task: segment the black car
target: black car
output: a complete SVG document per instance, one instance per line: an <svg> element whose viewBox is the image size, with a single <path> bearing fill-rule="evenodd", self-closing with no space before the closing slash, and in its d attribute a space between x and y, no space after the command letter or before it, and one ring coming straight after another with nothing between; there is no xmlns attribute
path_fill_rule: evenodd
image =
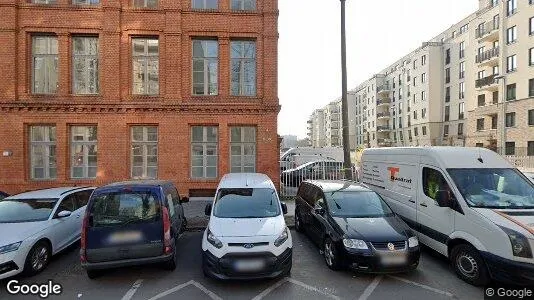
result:
<svg viewBox="0 0 534 300"><path fill-rule="evenodd" d="M328 180L337 179L341 179L343 176L343 162L331 161L312 161L304 164L296 168L287 170L283 172L282 171L281 180L284 185L293 187L297 187L305 180L315 180L324 179Z"/></svg>
<svg viewBox="0 0 534 300"><path fill-rule="evenodd" d="M9 196L10 195L1 191L0 192L0 200L1 200Z"/></svg>
<svg viewBox="0 0 534 300"><path fill-rule="evenodd" d="M419 244L417 238L410 229L390 208L378 194L362 185L347 181L305 181L300 185L296 199L295 226L297 231L306 233L322 249L326 264L333 270L348 268L363 272L375 273L404 272L416 269L418 265L420 254Z"/></svg>
<svg viewBox="0 0 534 300"><path fill-rule="evenodd" d="M152 180L154 181L135 181L116 183L101 187L94 191L88 203L82 228L80 257L82 265L86 270L89 278L94 278L105 269L152 263L161 263L165 269L172 270L176 269L177 249L177 241L179 236L185 229L187 223L184 214L182 203L187 202L188 198L181 198L172 182Z"/></svg>

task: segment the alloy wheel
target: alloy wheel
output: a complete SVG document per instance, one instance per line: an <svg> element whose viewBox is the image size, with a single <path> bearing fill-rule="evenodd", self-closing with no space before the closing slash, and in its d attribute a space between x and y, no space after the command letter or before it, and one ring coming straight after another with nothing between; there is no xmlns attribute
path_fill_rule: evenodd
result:
<svg viewBox="0 0 534 300"><path fill-rule="evenodd" d="M48 248L47 250L46 246L42 245L35 249L35 250L32 255L31 262L32 268L37 272L43 269L46 265L48 261L49 257Z"/></svg>

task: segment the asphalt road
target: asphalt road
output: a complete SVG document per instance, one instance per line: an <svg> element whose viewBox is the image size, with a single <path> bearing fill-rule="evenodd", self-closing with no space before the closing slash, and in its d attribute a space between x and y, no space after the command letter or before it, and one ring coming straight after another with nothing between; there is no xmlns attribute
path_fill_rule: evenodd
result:
<svg viewBox="0 0 534 300"><path fill-rule="evenodd" d="M350 271L335 272L328 269L317 247L301 234L292 231L294 243L293 269L290 277L271 280L249 281L244 282L236 281L222 282L205 278L201 270L201 232L189 232L184 234L180 241L180 252L178 268L173 272L165 271L155 266L146 266L113 270L95 280L87 279L84 269L80 268L77 244L55 258L44 272L31 278L15 278L24 283L41 283L50 280L63 286L62 295L50 297L53 299L120 299L124 300L187 299L326 299L430 299L434 300L447 299L483 299L483 289L471 286L458 279L450 268L445 259L428 249L424 249L419 269L412 273L380 276L357 274ZM7 294L6 289L7 280L0 281L0 299L40 299L36 296L12 296Z"/></svg>

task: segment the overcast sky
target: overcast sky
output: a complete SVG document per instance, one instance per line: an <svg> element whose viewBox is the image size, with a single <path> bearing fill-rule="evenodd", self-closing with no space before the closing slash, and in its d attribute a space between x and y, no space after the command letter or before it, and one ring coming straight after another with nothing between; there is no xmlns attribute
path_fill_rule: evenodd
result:
<svg viewBox="0 0 534 300"><path fill-rule="evenodd" d="M279 22L279 96L282 109L279 115L279 135L294 134L302 138L306 137L306 121L314 109L322 107L341 96L340 35L340 0L279 0L280 17ZM478 0L347 0L347 24L348 86L349 90L410 52L421 46L422 42L429 40L478 9Z"/></svg>

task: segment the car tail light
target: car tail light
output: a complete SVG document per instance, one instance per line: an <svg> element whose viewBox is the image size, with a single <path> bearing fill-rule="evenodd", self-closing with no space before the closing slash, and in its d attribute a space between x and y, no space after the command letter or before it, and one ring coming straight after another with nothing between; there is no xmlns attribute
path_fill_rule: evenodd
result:
<svg viewBox="0 0 534 300"><path fill-rule="evenodd" d="M82 263L86 262L87 261L86 252L86 237L87 239L86 233L88 225L89 218L89 214L87 213L86 213L83 220L82 225L81 231L80 246L80 259Z"/></svg>
<svg viewBox="0 0 534 300"><path fill-rule="evenodd" d="M164 254L168 254L172 253L171 240L171 226L169 213L168 208L164 207L163 210L163 221L164 241Z"/></svg>

